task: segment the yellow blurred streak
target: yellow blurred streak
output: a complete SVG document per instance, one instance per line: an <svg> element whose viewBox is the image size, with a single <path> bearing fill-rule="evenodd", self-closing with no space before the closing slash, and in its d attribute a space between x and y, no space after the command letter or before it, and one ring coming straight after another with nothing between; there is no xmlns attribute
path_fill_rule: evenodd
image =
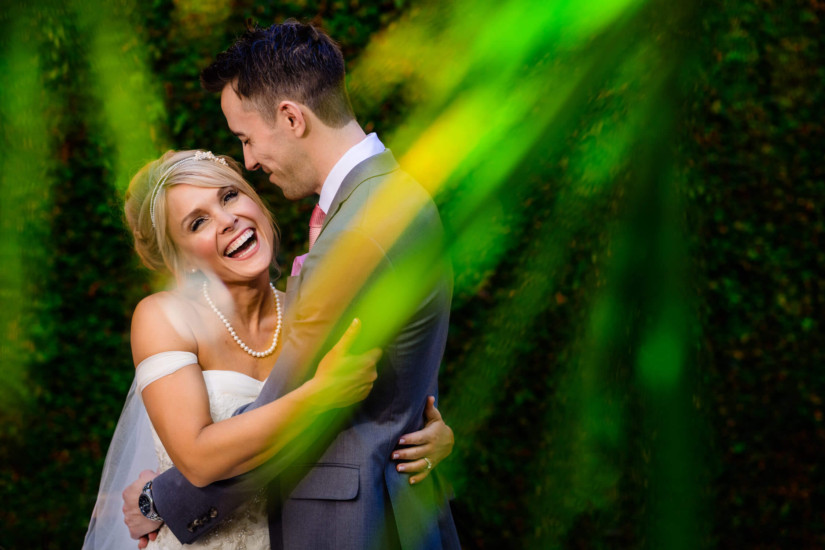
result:
<svg viewBox="0 0 825 550"><path fill-rule="evenodd" d="M498 189L561 111L598 59L585 49L594 34L638 9L643 2L636 0L621 0L613 2L539 2L526 0L505 2L459 2L447 4L428 4L415 10L375 39L353 68L350 84L354 95L364 102L381 101L401 85L403 99L409 102L410 113L387 140L400 159L402 165L435 196L464 175L472 173L474 191L450 212L459 219L469 220L480 204Z"/></svg>
<svg viewBox="0 0 825 550"><path fill-rule="evenodd" d="M387 31L354 69L353 86L374 76L381 59L389 58L397 60L383 70L401 68L409 74L385 73L387 81L394 83L409 75L412 86L422 86L425 96L390 140L400 145L401 164L435 195L459 178L472 174L472 192L463 196L460 204L448 206L456 219L469 221L482 203L506 183L509 176L554 122L561 117L592 72L599 72L600 52L587 49L594 35L642 6L639 1L597 2L524 2L490 3L459 3L435 17L417 13ZM456 385L466 389L456 400L460 420L472 410L472 426L479 426L489 412L497 381L506 370L513 342L524 337L536 310L541 309L552 283L540 283L534 276L548 272L564 260L563 250L537 244L533 262L536 268L525 266L523 283L514 300L501 305L497 318L503 321L487 328L489 339L469 357ZM621 142L592 175L594 179L608 176L612 167L623 162L621 154L633 132L619 130ZM486 239L483 234L458 235L457 243ZM429 32L408 30L407 26L431 23Z"/></svg>
<svg viewBox="0 0 825 550"><path fill-rule="evenodd" d="M302 315L312 318L314 310L329 311L326 301L332 299L329 289L333 288L341 290L334 297L334 303L353 305L352 314L361 318L363 323L360 340L364 341L367 348L386 345L419 304L420 296L433 282L426 274L434 278L431 261L421 258L419 265L393 266L393 270L381 269L383 276L374 280L384 258L380 251L390 250L430 199L425 193L412 194L404 175L392 179L375 192L358 217L360 223L358 235L365 234L376 240L378 248L366 249L359 237L349 233L342 234L313 271L313 276L305 279L301 287L301 295L309 297L302 308ZM339 277L344 267L349 279L343 285ZM432 258L437 260L440 248L432 251ZM373 318L378 322L368 323L368 318Z"/></svg>
<svg viewBox="0 0 825 550"><path fill-rule="evenodd" d="M431 194L436 195L440 188L476 148L489 126L480 114L485 112L493 99L483 90L479 94L466 98L457 100L450 108L425 129L420 137L400 161L403 167L411 167L419 180Z"/></svg>
<svg viewBox="0 0 825 550"><path fill-rule="evenodd" d="M473 1L427 4L411 11L398 22L374 38L351 70L350 89L358 101L380 103L398 84L413 89L407 94L418 99L413 104L437 109L452 98L465 92L465 85L472 89L497 89L504 94L498 99L505 102L520 83L520 74L536 52L552 58L565 57L587 45L589 39L622 16L627 16L643 4L644 0L616 0L611 2L583 1L512 0L507 2ZM427 126L432 117L420 119L417 112L407 118L414 127ZM499 102L493 102L488 108L496 108Z"/></svg>
<svg viewBox="0 0 825 550"><path fill-rule="evenodd" d="M516 90L507 95L506 101L502 100L504 90L484 88L468 92L466 97L457 99L414 143L402 159L402 165L406 167L435 195L451 180L473 171L473 194L458 208L466 215L470 215L487 196L496 191L535 144L549 124L559 113L587 73L586 66L549 91L546 85L548 78L559 74L542 74L522 81Z"/></svg>

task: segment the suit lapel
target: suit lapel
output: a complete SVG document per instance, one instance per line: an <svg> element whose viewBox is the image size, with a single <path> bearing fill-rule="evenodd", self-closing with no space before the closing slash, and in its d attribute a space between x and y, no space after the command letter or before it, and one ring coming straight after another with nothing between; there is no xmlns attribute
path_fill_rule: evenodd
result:
<svg viewBox="0 0 825 550"><path fill-rule="evenodd" d="M389 149L385 149L383 152L366 159L354 167L344 179L333 200L325 218L321 231L322 234L324 229L330 221L337 213L342 205L359 185L369 179L386 174L399 169L399 166Z"/></svg>
<svg viewBox="0 0 825 550"><path fill-rule="evenodd" d="M397 162L388 148L382 152L366 159L354 167L344 179L335 196L328 211L318 237L319 240L329 223L335 216L356 188L369 179L390 173L400 168ZM298 276L291 276L287 279L286 304L293 302L298 293L298 288L303 272L303 268Z"/></svg>

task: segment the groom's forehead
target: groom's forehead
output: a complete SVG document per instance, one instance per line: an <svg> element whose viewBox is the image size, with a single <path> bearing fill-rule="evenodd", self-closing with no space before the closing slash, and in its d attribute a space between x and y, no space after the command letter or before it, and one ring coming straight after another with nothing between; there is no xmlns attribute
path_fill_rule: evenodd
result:
<svg viewBox="0 0 825 550"><path fill-rule="evenodd" d="M221 93L221 107L226 115L228 110L233 114L242 116L255 117L261 117L260 108L257 102L250 98L242 95L234 88L231 87L231 83L227 85Z"/></svg>

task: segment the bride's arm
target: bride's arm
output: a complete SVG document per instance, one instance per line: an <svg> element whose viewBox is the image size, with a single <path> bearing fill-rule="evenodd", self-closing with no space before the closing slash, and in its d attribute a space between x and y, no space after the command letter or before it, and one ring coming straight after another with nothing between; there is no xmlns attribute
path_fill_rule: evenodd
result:
<svg viewBox="0 0 825 550"><path fill-rule="evenodd" d="M359 402L368 394L376 377L375 367L380 351L375 350L360 356L350 356L346 354L358 332L354 323L330 353L323 358L314 377L290 393L264 406L219 422L212 422L207 391L200 367L196 364L186 366L149 384L141 393L150 419L174 464L193 485L202 486L246 472L266 461L305 430L322 413ZM132 335L133 356L137 365L145 358L164 351L187 351L197 354L197 345L193 335L165 315L162 299L147 300L140 303L133 316Z"/></svg>

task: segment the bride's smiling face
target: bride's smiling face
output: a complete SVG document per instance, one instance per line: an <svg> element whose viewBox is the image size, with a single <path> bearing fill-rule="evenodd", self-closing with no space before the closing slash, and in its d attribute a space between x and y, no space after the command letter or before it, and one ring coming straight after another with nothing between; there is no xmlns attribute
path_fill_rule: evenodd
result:
<svg viewBox="0 0 825 550"><path fill-rule="evenodd" d="M225 282L249 280L259 276L268 270L273 258L274 234L265 214L252 199L231 185L218 188L179 184L166 189L166 203L169 234L188 263L204 272L212 272Z"/></svg>

